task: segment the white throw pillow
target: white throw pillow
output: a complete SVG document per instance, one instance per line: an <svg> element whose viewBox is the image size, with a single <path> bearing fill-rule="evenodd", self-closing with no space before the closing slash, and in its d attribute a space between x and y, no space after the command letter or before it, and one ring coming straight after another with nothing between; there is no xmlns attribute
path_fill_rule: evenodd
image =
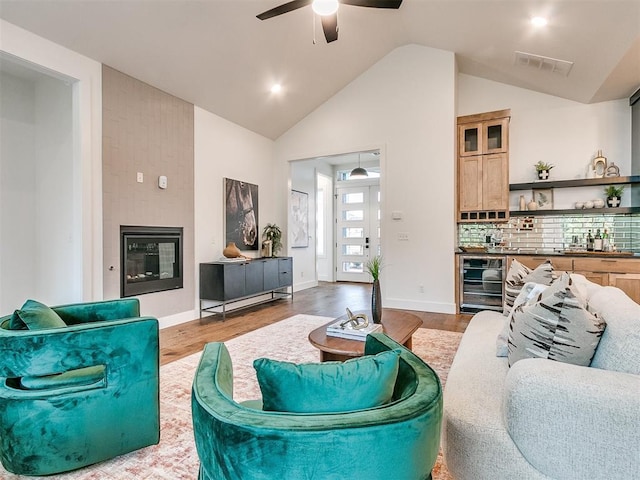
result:
<svg viewBox="0 0 640 480"><path fill-rule="evenodd" d="M550 261L546 261L538 266L533 270L514 259L508 271L505 283L505 290L503 308L503 314L508 317L516 299L525 283L530 282L546 285L550 285L554 281L553 272L553 267Z"/></svg>

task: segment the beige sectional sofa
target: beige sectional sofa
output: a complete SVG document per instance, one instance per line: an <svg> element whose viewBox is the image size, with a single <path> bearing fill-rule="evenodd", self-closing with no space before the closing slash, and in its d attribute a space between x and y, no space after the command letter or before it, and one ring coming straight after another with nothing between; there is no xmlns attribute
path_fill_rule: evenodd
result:
<svg viewBox="0 0 640 480"><path fill-rule="evenodd" d="M615 287L600 287L577 274L570 277L584 294L589 311L597 313L607 324L590 367L580 366L540 358L519 360L509 369L507 357L496 357L496 340L508 318L498 312L483 311L473 317L464 335L447 379L445 390L442 443L447 467L456 480L467 480L632 479L640 479L640 306Z"/></svg>

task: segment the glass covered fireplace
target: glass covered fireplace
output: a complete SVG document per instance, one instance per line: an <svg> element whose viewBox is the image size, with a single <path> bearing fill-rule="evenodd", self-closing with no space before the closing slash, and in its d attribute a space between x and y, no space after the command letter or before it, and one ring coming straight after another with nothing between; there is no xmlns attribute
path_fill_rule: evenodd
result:
<svg viewBox="0 0 640 480"><path fill-rule="evenodd" d="M183 227L159 227L121 226L121 297L125 297L180 288L183 288Z"/></svg>

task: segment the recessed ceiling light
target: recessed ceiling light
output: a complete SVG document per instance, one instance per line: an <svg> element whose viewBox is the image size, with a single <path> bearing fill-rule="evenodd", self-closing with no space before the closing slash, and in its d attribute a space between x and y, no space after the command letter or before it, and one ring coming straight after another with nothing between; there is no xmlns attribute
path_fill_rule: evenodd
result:
<svg viewBox="0 0 640 480"><path fill-rule="evenodd" d="M280 84L276 83L277 84L273 84L270 90L271 90L271 93L276 94L281 92L282 88L282 87Z"/></svg>
<svg viewBox="0 0 640 480"><path fill-rule="evenodd" d="M546 26L548 22L546 18L537 16L532 18L531 19L532 26L533 25L537 27L541 27Z"/></svg>

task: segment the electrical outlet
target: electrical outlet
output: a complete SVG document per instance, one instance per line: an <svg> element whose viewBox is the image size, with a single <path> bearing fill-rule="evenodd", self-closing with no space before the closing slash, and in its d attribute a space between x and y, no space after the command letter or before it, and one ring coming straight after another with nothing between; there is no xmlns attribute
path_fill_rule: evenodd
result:
<svg viewBox="0 0 640 480"><path fill-rule="evenodd" d="M304 271L300 271L302 272L300 274L302 279L304 276Z"/></svg>
<svg viewBox="0 0 640 480"><path fill-rule="evenodd" d="M143 183L144 179L144 176L142 172L137 172L137 182L139 183Z"/></svg>
<svg viewBox="0 0 640 480"><path fill-rule="evenodd" d="M424 285L419 285L419 293L424 293Z"/></svg>
<svg viewBox="0 0 640 480"><path fill-rule="evenodd" d="M408 241L409 239L409 233L405 232L399 232L397 235L397 239L400 241Z"/></svg>

